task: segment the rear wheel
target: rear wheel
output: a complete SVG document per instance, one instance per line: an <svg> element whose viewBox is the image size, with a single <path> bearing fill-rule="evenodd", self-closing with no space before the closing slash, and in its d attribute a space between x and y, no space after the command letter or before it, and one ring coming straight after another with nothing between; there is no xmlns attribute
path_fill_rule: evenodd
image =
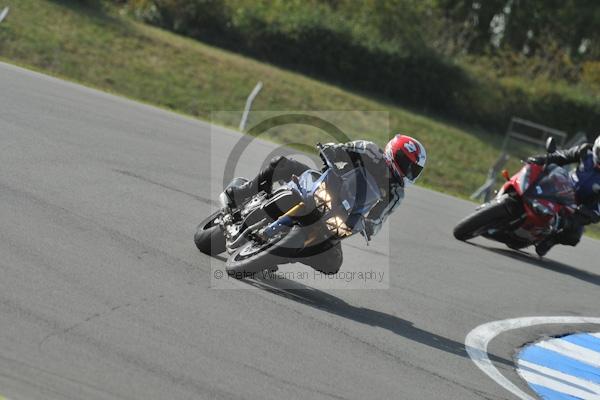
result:
<svg viewBox="0 0 600 400"><path fill-rule="evenodd" d="M201 222L198 226L197 231L194 236L194 241L198 249L203 253L209 255L214 255L222 253L226 250L226 240L220 227L215 221L220 216L220 212L217 211Z"/></svg>
<svg viewBox="0 0 600 400"><path fill-rule="evenodd" d="M483 234L487 230L509 221L514 218L513 211L515 208L516 203L515 199L508 195L502 197L487 204L477 211L464 219L454 228L454 235L457 240L465 241Z"/></svg>

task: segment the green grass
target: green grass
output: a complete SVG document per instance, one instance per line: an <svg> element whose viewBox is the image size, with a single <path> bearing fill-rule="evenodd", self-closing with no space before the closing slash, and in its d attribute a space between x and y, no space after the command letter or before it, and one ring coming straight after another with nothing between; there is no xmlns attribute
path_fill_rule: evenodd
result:
<svg viewBox="0 0 600 400"><path fill-rule="evenodd" d="M593 225L586 228L586 235L596 239L600 239L600 228L597 223L596 225Z"/></svg>
<svg viewBox="0 0 600 400"><path fill-rule="evenodd" d="M352 119L337 121L350 137L370 139L382 145L393 132L405 132L419 138L428 149L429 163L420 185L465 198L483 182L488 167L498 155L499 137L482 132L451 125L446 122L308 78L139 23L119 14L115 9L84 5L73 1L21 0L4 0L11 8L10 14L0 26L0 59L115 93L225 125L234 126L239 122L239 113L213 113L222 110L240 110L245 103L246 97L259 79L265 85L254 105L255 110L353 110ZM290 128L270 130L267 138L278 142L311 145L320 140L331 140L315 130L293 124ZM371 111L389 112L389 125L369 117Z"/></svg>

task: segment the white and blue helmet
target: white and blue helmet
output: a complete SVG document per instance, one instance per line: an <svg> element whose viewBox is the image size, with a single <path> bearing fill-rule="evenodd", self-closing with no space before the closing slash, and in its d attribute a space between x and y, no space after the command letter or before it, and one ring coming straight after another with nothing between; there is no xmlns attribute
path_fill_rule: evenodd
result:
<svg viewBox="0 0 600 400"><path fill-rule="evenodd" d="M600 167L600 134L596 139L593 146L592 150L593 152L593 158L594 162L597 167Z"/></svg>

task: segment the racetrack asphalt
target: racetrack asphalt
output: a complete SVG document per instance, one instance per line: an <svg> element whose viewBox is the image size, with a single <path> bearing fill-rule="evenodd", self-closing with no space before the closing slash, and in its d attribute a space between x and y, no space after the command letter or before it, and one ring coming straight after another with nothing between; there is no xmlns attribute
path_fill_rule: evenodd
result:
<svg viewBox="0 0 600 400"><path fill-rule="evenodd" d="M474 204L418 187L408 188L405 202L391 219L389 236L377 237L369 248L359 239L344 245L345 270L376 262L390 262L389 290L326 290L288 281L285 289L275 282L247 291L243 282L228 282L228 290L210 289L211 267L224 261L199 254L191 240L197 223L210 212L223 175L218 173L227 155L218 152L239 140L239 134L223 128L210 129L207 123L5 64L0 66L0 394L10 399L509 399L513 396L481 372L468 357L463 339L474 327L490 321L525 316L554 315L599 316L600 242L585 237L578 248L556 247L545 261L480 238L471 245L454 240L451 228L474 208ZM501 372L525 391L532 393L514 371L513 358L518 347L541 336L566 333L583 327L548 325L501 334L490 345L490 358ZM261 142L255 156L241 160L238 167L252 175L276 145ZM378 248L391 251L391 258L382 261Z"/></svg>

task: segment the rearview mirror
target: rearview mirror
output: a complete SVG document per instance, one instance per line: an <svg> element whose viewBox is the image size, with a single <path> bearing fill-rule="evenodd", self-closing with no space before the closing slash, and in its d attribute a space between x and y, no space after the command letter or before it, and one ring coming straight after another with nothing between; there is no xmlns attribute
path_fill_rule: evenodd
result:
<svg viewBox="0 0 600 400"><path fill-rule="evenodd" d="M556 145L555 141L553 137L548 137L548 138L546 141L546 152L550 154L555 152L556 150Z"/></svg>

